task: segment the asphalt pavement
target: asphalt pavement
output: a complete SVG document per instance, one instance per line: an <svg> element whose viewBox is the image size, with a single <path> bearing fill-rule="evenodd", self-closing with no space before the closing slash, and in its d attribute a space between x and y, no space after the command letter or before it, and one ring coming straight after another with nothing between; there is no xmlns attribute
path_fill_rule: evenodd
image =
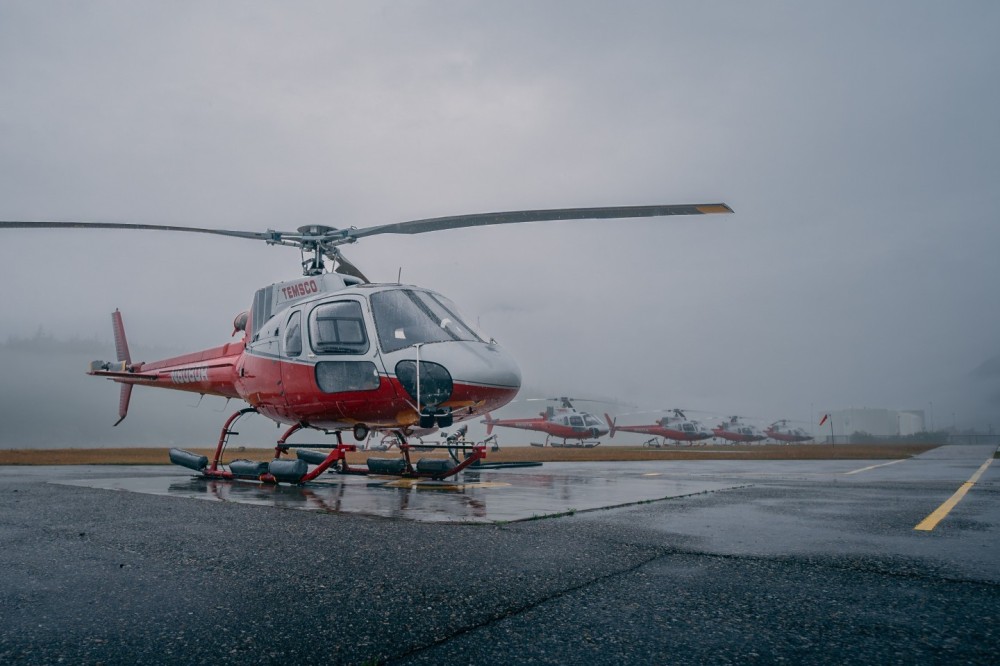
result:
<svg viewBox="0 0 1000 666"><path fill-rule="evenodd" d="M337 505L294 490L233 492L169 491L177 470L161 467L6 467L0 476L0 663L401 663L509 664L514 663L996 663L1000 639L1000 466L983 467L993 454L991 447L947 446L904 461L680 461L503 470L469 479L468 488L424 490L353 483L322 487L342 501ZM930 532L913 529L979 471L980 477ZM507 497L545 498L547 482L554 498L512 518Z"/></svg>

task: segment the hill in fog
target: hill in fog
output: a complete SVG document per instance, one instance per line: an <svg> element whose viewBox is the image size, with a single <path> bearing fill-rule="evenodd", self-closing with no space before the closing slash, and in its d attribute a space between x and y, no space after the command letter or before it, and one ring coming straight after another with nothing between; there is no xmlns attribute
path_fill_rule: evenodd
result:
<svg viewBox="0 0 1000 666"><path fill-rule="evenodd" d="M114 358L114 344L110 341L72 339L58 340L40 331L32 338L15 338L0 344L0 369L0 448L117 447L140 446L214 446L227 416L246 404L208 396L199 401L199 395L139 386L134 389L128 417L118 427L112 427L117 418L120 384L85 375L91 360ZM235 445L270 446L280 434L273 422L252 414L239 422L240 437L234 440ZM180 350L138 348L132 350L132 358L148 360L176 355Z"/></svg>

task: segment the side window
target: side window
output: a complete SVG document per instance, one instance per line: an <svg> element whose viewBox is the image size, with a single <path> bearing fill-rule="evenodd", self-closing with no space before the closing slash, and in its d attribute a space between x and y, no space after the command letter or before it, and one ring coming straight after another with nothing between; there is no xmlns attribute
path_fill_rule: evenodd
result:
<svg viewBox="0 0 1000 666"><path fill-rule="evenodd" d="M284 352L289 356L301 356L302 350L301 311L296 311L291 314L286 325L283 343Z"/></svg>
<svg viewBox="0 0 1000 666"><path fill-rule="evenodd" d="M369 361L321 361L316 364L315 369L316 380L320 390L326 393L336 393L373 390L379 388L380 380L375 364Z"/></svg>
<svg viewBox="0 0 1000 666"><path fill-rule="evenodd" d="M360 304L354 300L321 304L313 309L310 315L310 333L313 350L320 354L361 354L369 350L369 343Z"/></svg>

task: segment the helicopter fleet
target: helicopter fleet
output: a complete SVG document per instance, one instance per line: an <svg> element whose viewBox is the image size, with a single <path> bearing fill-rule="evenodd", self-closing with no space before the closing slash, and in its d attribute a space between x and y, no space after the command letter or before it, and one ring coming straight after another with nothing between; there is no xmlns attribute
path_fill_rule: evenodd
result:
<svg viewBox="0 0 1000 666"><path fill-rule="evenodd" d="M240 399L249 405L231 414L222 427L213 459L176 448L170 451L171 461L213 479L246 479L269 483L305 483L325 472L393 474L406 477L445 478L484 458L486 445L448 438L451 461L432 459L411 460L410 438L482 416L490 431L495 426L538 430L566 445L596 446L601 435L630 429L574 409L568 398L536 419L493 419L491 414L513 400L521 387L521 373L513 356L492 339L486 339L463 319L454 303L437 292L417 286L371 282L338 248L366 237L385 234L417 234L457 228L556 220L607 219L733 213L728 204L703 204L546 209L486 213L422 219L363 228L308 225L293 231L250 231L133 223L66 221L0 221L0 231L19 229L134 230L210 234L300 248L303 277L263 287L255 291L250 308L236 316L233 327L234 342L153 362L135 362L131 356L120 311L112 314L116 361L93 361L87 374L120 383L118 426L126 417L135 385ZM273 461L223 461L223 453L233 435L235 422L248 413L260 414L287 428L276 443ZM343 441L345 431L361 442L377 431L395 439L402 455L400 459L370 458L366 467L348 465L346 453L358 447ZM287 441L302 429L333 435L334 441L312 447L329 449L328 453L308 452ZM662 437L687 436L684 423L663 425ZM731 430L723 424L712 432L722 437ZM793 437L778 425L771 432ZM296 447L295 459L282 457Z"/></svg>
<svg viewBox="0 0 1000 666"><path fill-rule="evenodd" d="M749 444L770 440L780 443L801 443L814 439L802 428L789 426L790 420L782 419L762 429L743 417L731 416L721 420L717 426L708 428L699 421L688 417L683 409L664 410L667 414L650 423L636 424L620 424L617 418L606 412L602 417L574 409L572 401L584 401L578 398L561 398L541 399L561 403L558 407L550 406L536 417L528 418L494 419L490 413L481 422L487 425L487 434L491 434L496 426L546 433L545 443L530 442L532 446L591 448L600 444L599 438L608 434L612 439L619 432L653 436L642 443L644 447L661 448L672 443L721 442Z"/></svg>

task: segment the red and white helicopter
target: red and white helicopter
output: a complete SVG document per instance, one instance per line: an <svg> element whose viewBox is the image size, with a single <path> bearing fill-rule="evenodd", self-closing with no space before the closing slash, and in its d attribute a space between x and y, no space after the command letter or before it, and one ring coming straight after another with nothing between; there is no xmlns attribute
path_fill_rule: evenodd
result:
<svg viewBox="0 0 1000 666"><path fill-rule="evenodd" d="M764 432L766 436L779 442L792 443L811 441L814 437L801 428L788 426L790 420L784 419L776 421L766 428Z"/></svg>
<svg viewBox="0 0 1000 666"><path fill-rule="evenodd" d="M545 443L531 443L532 446L541 447L547 446L573 448L592 448L600 445L599 438L609 432L609 425L599 417L589 413L576 410L571 402L594 402L576 398L560 397L561 398L533 399L528 400L545 400L559 403L558 407L550 405L538 417L505 419L493 419L489 413L481 422L487 424L487 435L491 434L494 427L505 427L546 433ZM559 443L551 442L553 438L563 441Z"/></svg>
<svg viewBox="0 0 1000 666"><path fill-rule="evenodd" d="M462 462L431 460L410 463L408 437L413 433L488 414L511 401L520 389L521 374L513 357L493 340L484 338L464 321L451 301L432 290L401 284L372 284L341 252L338 247L380 234L417 234L447 229L549 220L608 219L733 212L726 204L698 204L528 210L431 218L364 228L309 225L294 231L243 231L193 227L106 222L0 221L0 229L102 229L166 231L220 235L300 248L304 276L257 289L249 310L236 316L233 332L242 334L238 341L172 358L140 363L131 358L120 313L112 314L117 356L116 362L94 361L88 374L121 383L118 424L126 417L133 387L138 385L240 399L250 405L233 413L224 424L213 460L177 448L170 452L171 461L212 478L298 483L311 481L331 467L342 472L397 474L412 477L445 478L485 456L485 444L473 444ZM226 466L221 459L237 418L254 411L288 427L275 445L275 459L269 462L235 461ZM359 442L372 430L389 431L397 437L403 456L399 460L369 459L368 468L350 468L345 455L357 447L343 443L342 433L350 430ZM298 450L296 459L283 459L290 435L305 428L335 435L336 443L317 446L331 449L328 454Z"/></svg>
<svg viewBox="0 0 1000 666"><path fill-rule="evenodd" d="M724 421L712 430L713 435L722 439L733 442L748 443L758 442L767 438L767 435L755 426L746 423L738 416L732 416L726 421Z"/></svg>
<svg viewBox="0 0 1000 666"><path fill-rule="evenodd" d="M605 417L610 428L610 435L612 439L618 431L629 432L654 436L645 444L658 448L667 444L667 440L693 442L710 438L714 435L699 422L688 418L682 410L674 409L651 425L617 425L616 420L606 413Z"/></svg>

